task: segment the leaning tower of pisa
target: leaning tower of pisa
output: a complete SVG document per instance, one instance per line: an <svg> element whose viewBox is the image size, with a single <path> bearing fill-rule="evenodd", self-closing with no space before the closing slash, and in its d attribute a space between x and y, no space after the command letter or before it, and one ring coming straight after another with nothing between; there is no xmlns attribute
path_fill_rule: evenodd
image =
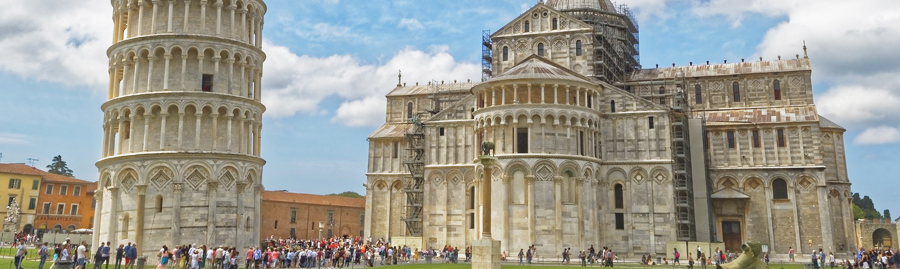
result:
<svg viewBox="0 0 900 269"><path fill-rule="evenodd" d="M140 254L151 257L162 245L193 244L212 246L224 245L243 248L259 243L261 179L264 160L260 158L260 137L262 114L266 109L260 101L262 68L265 55L261 49L261 35L266 7L262 0L112 0L113 41L107 52L109 57L109 79L108 100L100 107L104 114L101 158L96 164L99 174L93 241L95 247L101 242L116 244L136 243Z"/></svg>

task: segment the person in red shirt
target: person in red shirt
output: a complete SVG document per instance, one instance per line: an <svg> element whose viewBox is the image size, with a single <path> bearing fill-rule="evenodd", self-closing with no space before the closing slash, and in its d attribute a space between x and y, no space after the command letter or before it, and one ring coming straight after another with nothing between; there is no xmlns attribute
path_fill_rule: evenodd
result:
<svg viewBox="0 0 900 269"><path fill-rule="evenodd" d="M244 268L250 268L250 267L253 262L254 253L255 251L253 247L250 247L246 253L246 267Z"/></svg>

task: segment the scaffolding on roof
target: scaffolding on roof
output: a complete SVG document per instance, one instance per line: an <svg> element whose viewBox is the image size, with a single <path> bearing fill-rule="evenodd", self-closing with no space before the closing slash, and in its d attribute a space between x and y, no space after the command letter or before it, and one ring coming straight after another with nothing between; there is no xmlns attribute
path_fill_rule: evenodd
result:
<svg viewBox="0 0 900 269"><path fill-rule="evenodd" d="M483 30L482 33L482 81L486 81L491 78L492 70L492 41L490 35L490 30Z"/></svg>

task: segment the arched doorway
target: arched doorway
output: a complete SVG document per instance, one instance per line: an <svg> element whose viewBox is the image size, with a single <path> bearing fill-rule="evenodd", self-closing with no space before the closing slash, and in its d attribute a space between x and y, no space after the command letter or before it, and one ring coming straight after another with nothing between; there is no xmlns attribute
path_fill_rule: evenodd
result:
<svg viewBox="0 0 900 269"><path fill-rule="evenodd" d="M886 229L881 228L877 229L873 232L873 243L876 247L889 248L892 246L891 238L892 238L891 232Z"/></svg>
<svg viewBox="0 0 900 269"><path fill-rule="evenodd" d="M31 234L33 231L33 225L31 224L26 224L23 228L23 233L26 234Z"/></svg>

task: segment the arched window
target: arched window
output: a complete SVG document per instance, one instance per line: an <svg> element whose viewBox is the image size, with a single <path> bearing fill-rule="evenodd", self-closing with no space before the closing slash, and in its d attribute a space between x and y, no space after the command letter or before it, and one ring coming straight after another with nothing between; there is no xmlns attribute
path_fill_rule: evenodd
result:
<svg viewBox="0 0 900 269"><path fill-rule="evenodd" d="M702 104L702 94L701 87L698 83L696 86L695 84L695 103L698 104Z"/></svg>
<svg viewBox="0 0 900 269"><path fill-rule="evenodd" d="M658 93L661 94L665 94L665 88L662 86L660 86L658 90Z"/></svg>
<svg viewBox="0 0 900 269"><path fill-rule="evenodd" d="M777 100L781 100L781 96L780 81L778 80L774 80L773 83L774 95L774 99Z"/></svg>
<svg viewBox="0 0 900 269"><path fill-rule="evenodd" d="M130 223L130 216L127 214L126 213L122 219L122 221L121 228L122 226L121 233L121 237L122 239L126 239L128 238L128 234Z"/></svg>
<svg viewBox="0 0 900 269"><path fill-rule="evenodd" d="M157 195L156 200L156 212L162 212L163 204L163 198L161 195Z"/></svg>
<svg viewBox="0 0 900 269"><path fill-rule="evenodd" d="M537 47L537 52L538 56L544 56L544 45L543 43L539 43Z"/></svg>
<svg viewBox="0 0 900 269"><path fill-rule="evenodd" d="M776 178L772 183L773 197L773 199L788 199L788 197L787 184L785 180L780 178Z"/></svg>
<svg viewBox="0 0 900 269"><path fill-rule="evenodd" d="M56 233L61 233L62 231L62 226L59 224L57 224L53 226L53 232Z"/></svg>
<svg viewBox="0 0 900 269"><path fill-rule="evenodd" d="M577 40L576 43L576 56L581 56L583 54L582 51L582 42L581 40Z"/></svg>
<svg viewBox="0 0 900 269"><path fill-rule="evenodd" d="M407 104L407 118L410 119L412 118L413 114L413 105L411 102Z"/></svg>
<svg viewBox="0 0 900 269"><path fill-rule="evenodd" d="M610 112L616 112L615 106L615 102L616 101L612 100L610 102Z"/></svg>
<svg viewBox="0 0 900 269"><path fill-rule="evenodd" d="M278 227L278 223L277 219L274 223L274 229L277 229Z"/></svg>
<svg viewBox="0 0 900 269"><path fill-rule="evenodd" d="M733 85L733 98L734 102L740 102L740 93L739 84L736 82L734 82Z"/></svg>
<svg viewBox="0 0 900 269"><path fill-rule="evenodd" d="M558 20L557 18L553 18L552 21L552 28L553 30L557 30L558 28Z"/></svg>
<svg viewBox="0 0 900 269"><path fill-rule="evenodd" d="M614 187L615 208L618 209L623 209L624 207L623 186L622 184L616 184Z"/></svg>
<svg viewBox="0 0 900 269"><path fill-rule="evenodd" d="M502 49L502 60L504 61L508 61L508 46L504 46Z"/></svg>
<svg viewBox="0 0 900 269"><path fill-rule="evenodd" d="M530 23L529 21L525 21L524 24L524 32L530 32Z"/></svg>

